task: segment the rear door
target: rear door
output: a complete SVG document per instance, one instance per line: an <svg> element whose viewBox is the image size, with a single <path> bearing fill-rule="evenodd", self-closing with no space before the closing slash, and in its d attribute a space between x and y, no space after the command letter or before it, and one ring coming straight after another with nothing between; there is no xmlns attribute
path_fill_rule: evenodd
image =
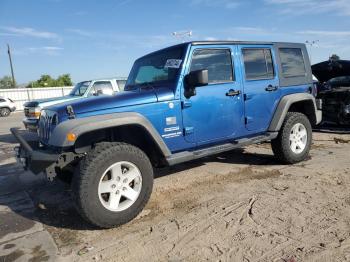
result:
<svg viewBox="0 0 350 262"><path fill-rule="evenodd" d="M275 60L275 55L272 46L255 46L241 45L239 48L241 53L244 93L245 124L247 130L257 133L266 131L271 120L280 96L279 82Z"/></svg>

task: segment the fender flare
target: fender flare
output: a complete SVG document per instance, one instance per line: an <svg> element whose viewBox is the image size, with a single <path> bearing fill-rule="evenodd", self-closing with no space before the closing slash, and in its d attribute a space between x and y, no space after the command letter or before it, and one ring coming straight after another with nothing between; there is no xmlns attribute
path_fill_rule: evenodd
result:
<svg viewBox="0 0 350 262"><path fill-rule="evenodd" d="M297 94L292 94L284 96L280 101L276 109L272 119L269 126L268 131L272 132L279 131L288 112L291 105L297 102L306 101L312 101L314 107L314 111L316 119L316 124L320 123L322 118L322 114L321 111L317 110L316 103L314 96L310 94L306 93L295 93Z"/></svg>
<svg viewBox="0 0 350 262"><path fill-rule="evenodd" d="M62 148L63 147L68 147L73 146L75 142L68 141L66 137L68 132L74 133L77 138L82 135L89 132L103 129L116 127L120 126L131 125L137 125L143 127L150 135L158 146L161 151L165 157L172 155L170 151L157 131L154 127L145 117L138 113L132 112L126 112L124 113L115 113L74 119L65 121L59 124L54 130L49 140L48 145Z"/></svg>

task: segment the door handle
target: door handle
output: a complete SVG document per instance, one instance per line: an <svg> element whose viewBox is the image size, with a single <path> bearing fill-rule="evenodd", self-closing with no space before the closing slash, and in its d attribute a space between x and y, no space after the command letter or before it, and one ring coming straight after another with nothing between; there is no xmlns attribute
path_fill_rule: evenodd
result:
<svg viewBox="0 0 350 262"><path fill-rule="evenodd" d="M276 91L278 88L278 86L269 85L264 89L269 92Z"/></svg>
<svg viewBox="0 0 350 262"><path fill-rule="evenodd" d="M236 90L230 89L226 94L226 96L236 96L240 94L240 90Z"/></svg>

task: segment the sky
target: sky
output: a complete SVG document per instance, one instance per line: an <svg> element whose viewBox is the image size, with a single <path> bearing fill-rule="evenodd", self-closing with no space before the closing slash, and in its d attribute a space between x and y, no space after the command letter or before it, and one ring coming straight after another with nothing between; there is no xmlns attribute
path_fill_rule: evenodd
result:
<svg viewBox="0 0 350 262"><path fill-rule="evenodd" d="M15 77L19 84L39 79L42 74L49 74L54 77L68 72L75 83L83 80L106 77L127 76L135 59L141 56L164 47L183 42L181 38L172 36L172 32L181 32L192 31L192 37L185 37L185 41L200 40L245 40L299 42L316 42L310 49L312 64L326 60L332 54L336 53L343 59L350 59L350 0L196 0L59 0L0 0L0 77L11 74L7 53L7 42L11 46Z"/></svg>

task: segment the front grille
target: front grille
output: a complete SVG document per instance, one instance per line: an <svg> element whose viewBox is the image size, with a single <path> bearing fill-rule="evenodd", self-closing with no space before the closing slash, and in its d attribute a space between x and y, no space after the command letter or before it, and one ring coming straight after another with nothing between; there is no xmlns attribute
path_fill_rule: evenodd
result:
<svg viewBox="0 0 350 262"><path fill-rule="evenodd" d="M39 137L41 142L45 144L47 144L50 138L52 132L54 128L57 124L57 116L55 112L47 110L43 110L42 109L41 114L39 121Z"/></svg>

